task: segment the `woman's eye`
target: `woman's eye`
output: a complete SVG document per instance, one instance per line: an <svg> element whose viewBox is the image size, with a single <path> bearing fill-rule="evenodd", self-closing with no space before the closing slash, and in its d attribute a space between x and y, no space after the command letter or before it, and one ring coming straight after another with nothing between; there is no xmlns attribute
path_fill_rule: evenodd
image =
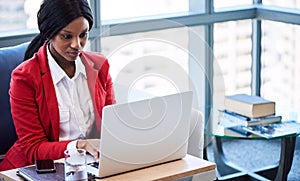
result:
<svg viewBox="0 0 300 181"><path fill-rule="evenodd" d="M63 37L61 38L66 39L71 39L73 37L70 35L66 34L61 36Z"/></svg>
<svg viewBox="0 0 300 181"><path fill-rule="evenodd" d="M86 32L83 33L78 36L81 38L82 38L86 37L88 33Z"/></svg>

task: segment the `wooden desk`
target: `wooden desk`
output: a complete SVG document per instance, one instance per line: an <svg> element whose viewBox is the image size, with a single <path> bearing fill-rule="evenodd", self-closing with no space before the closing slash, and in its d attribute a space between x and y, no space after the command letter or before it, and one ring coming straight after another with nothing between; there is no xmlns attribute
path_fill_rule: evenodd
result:
<svg viewBox="0 0 300 181"><path fill-rule="evenodd" d="M96 179L102 181L120 181L118 180L127 181L154 180L165 181L177 179L197 174L203 178L203 180L216 180L216 167L215 163L210 162L190 155L188 155L182 159L150 167L114 176L109 177L102 179ZM17 169L0 172L0 177L4 177L7 180L11 179L16 180L22 180L22 178L18 177L16 174Z"/></svg>

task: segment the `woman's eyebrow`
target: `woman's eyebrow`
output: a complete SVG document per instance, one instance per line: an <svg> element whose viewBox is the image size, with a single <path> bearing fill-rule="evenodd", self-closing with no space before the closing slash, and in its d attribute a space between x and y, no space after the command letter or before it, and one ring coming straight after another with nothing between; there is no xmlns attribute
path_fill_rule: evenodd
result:
<svg viewBox="0 0 300 181"><path fill-rule="evenodd" d="M63 29L62 31L66 33L74 33L71 31ZM82 33L87 32L88 32L88 29L86 29L82 31Z"/></svg>
<svg viewBox="0 0 300 181"><path fill-rule="evenodd" d="M63 32L68 33L73 33L70 31L66 30L62 30Z"/></svg>

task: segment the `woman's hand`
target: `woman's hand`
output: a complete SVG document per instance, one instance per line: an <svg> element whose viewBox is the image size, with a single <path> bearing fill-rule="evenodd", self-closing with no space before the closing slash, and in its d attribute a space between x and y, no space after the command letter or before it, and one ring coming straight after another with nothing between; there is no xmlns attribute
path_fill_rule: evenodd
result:
<svg viewBox="0 0 300 181"><path fill-rule="evenodd" d="M84 149L88 152L94 157L96 161L99 161L99 155L100 143L100 139L87 139L85 140L78 140L77 143L76 147L79 148Z"/></svg>

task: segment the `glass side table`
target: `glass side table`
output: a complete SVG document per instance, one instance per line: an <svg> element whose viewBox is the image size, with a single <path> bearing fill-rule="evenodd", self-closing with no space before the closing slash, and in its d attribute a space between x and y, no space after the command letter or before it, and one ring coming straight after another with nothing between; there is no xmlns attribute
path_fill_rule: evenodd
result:
<svg viewBox="0 0 300 181"><path fill-rule="evenodd" d="M260 137L248 137L241 135L229 135L224 132L224 127L219 125L214 127L214 129L209 129L205 130L205 135L208 137L212 137L212 143L214 160L217 166L218 181L219 180L269 180L282 181L287 180L287 177L292 165L293 158L297 136L300 135L300 131L295 134L285 135L268 139ZM261 140L281 139L281 146L279 162L278 164L272 165L259 170L248 171L235 165L227 160L224 154L222 144L222 138L235 139Z"/></svg>

